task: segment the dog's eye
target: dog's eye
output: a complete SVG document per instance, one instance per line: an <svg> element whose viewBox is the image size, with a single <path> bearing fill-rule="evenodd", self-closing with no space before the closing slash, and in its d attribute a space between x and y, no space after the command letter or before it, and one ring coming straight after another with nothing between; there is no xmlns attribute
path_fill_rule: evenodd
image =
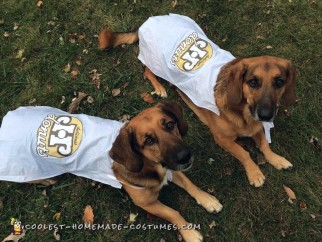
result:
<svg viewBox="0 0 322 242"><path fill-rule="evenodd" d="M253 78L248 81L248 85L252 88L258 88L259 86L259 80L258 79L254 77L255 78Z"/></svg>
<svg viewBox="0 0 322 242"><path fill-rule="evenodd" d="M172 131L175 127L175 122L171 121L169 122L167 122L165 126L168 131Z"/></svg>
<svg viewBox="0 0 322 242"><path fill-rule="evenodd" d="M273 84L275 88L281 88L285 83L285 81L281 78L277 77L279 78L276 78Z"/></svg>
<svg viewBox="0 0 322 242"><path fill-rule="evenodd" d="M144 140L144 145L150 146L154 144L155 142L153 138L151 137L146 137L145 142Z"/></svg>

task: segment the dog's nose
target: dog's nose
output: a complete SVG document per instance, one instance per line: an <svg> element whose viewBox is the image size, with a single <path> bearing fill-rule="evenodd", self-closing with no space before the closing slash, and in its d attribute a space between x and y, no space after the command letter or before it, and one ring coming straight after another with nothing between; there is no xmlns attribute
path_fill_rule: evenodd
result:
<svg viewBox="0 0 322 242"><path fill-rule="evenodd" d="M182 165L186 164L191 163L192 159L192 155L190 151L191 150L185 149L178 151L176 155L177 156L176 159L178 164L182 164Z"/></svg>
<svg viewBox="0 0 322 242"><path fill-rule="evenodd" d="M274 117L274 115L275 109L271 107L263 107L259 108L258 112L258 116L261 121L271 121Z"/></svg>

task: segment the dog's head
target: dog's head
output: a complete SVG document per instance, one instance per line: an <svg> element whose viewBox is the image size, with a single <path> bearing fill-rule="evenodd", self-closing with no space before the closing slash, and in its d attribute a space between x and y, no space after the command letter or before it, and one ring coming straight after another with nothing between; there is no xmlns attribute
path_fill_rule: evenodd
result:
<svg viewBox="0 0 322 242"><path fill-rule="evenodd" d="M295 90L295 83L296 71L292 64L287 60L270 56L260 56L258 57L240 59L236 59L227 65L222 72L225 76L222 76L221 79L226 79L227 104L232 107L245 103L247 105L253 118L257 121L273 121L278 107L279 103L288 106L294 103L296 99Z"/></svg>
<svg viewBox="0 0 322 242"><path fill-rule="evenodd" d="M141 171L146 161L158 163L170 169L177 170L183 170L189 168L192 164L193 158L189 148L185 144L181 138L187 133L188 127L187 123L183 118L182 108L179 104L172 102L161 102L153 107L145 110L140 113L135 117L124 127L120 131L109 153L113 160L125 166L129 171L136 172Z"/></svg>

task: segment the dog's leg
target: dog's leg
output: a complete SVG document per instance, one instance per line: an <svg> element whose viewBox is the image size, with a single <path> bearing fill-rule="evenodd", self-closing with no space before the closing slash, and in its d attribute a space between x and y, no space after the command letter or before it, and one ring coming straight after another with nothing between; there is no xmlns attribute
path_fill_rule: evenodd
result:
<svg viewBox="0 0 322 242"><path fill-rule="evenodd" d="M179 231L183 238L187 242L199 242L203 241L203 237L197 230L193 229L188 229L190 224L181 216L179 212L163 204L159 201L157 197L158 193L156 193L147 188L148 189L138 189L125 186L124 187L132 199L135 204L143 209L149 213L166 220L171 223L174 224Z"/></svg>
<svg viewBox="0 0 322 242"><path fill-rule="evenodd" d="M290 162L283 157L278 155L271 150L267 141L265 137L264 131L260 130L262 131L259 132L255 135L253 137L256 143L260 150L264 155L265 159L273 166L278 170L290 168L293 166Z"/></svg>
<svg viewBox="0 0 322 242"><path fill-rule="evenodd" d="M190 194L196 200L198 204L205 208L209 213L217 212L217 213L221 211L223 207L218 200L218 199L211 195L205 192L200 189L187 178L182 172L178 171L174 171L173 174L173 178L172 182L182 188Z"/></svg>
<svg viewBox="0 0 322 242"><path fill-rule="evenodd" d="M217 144L230 153L241 162L244 167L250 184L256 187L259 187L263 185L265 180L265 177L259 168L254 162L250 156L250 154L246 151L232 139L231 138L219 137L219 136L215 134L217 133L212 131L212 133Z"/></svg>
<svg viewBox="0 0 322 242"><path fill-rule="evenodd" d="M165 89L159 81L158 81L156 77L148 67L145 67L144 76L146 78L150 81L154 89L154 93L162 97L167 97L167 94Z"/></svg>

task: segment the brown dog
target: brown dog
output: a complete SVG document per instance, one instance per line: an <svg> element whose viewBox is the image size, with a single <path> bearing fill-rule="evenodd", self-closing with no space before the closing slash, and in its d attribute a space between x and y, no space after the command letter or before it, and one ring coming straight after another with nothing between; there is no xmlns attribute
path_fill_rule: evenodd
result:
<svg viewBox="0 0 322 242"><path fill-rule="evenodd" d="M188 192L194 199L210 213L219 212L223 207L215 197L201 190L190 181L181 171L187 169L192 165L193 157L187 145L183 142L182 137L187 133L188 127L186 122L183 118L182 108L179 104L172 102L163 102L141 112L122 128L115 140L109 153L110 157L114 160L113 167L114 174L116 178L123 186L135 204L153 215L163 218L176 226L181 234L185 241L202 241L202 235L197 231L193 229L189 229L189 223L175 210L161 203L158 199L159 193L162 187L169 181L171 181ZM32 182L51 186L54 182L50 179L45 179Z"/></svg>
<svg viewBox="0 0 322 242"><path fill-rule="evenodd" d="M253 138L268 162L277 169L284 169L292 167L291 163L284 158L271 151L263 129L263 122L273 122L280 102L287 106L295 102L295 70L292 64L287 60L270 56L264 56L236 59L228 52L222 50L208 39L199 27L189 18L178 15L152 17L141 26L138 32L120 33L113 32L109 29L103 29L99 36L100 48L114 47L121 44L132 44L140 38L140 53L139 58L147 66L144 74L151 82L155 89L155 93L164 97L167 95L164 88L158 81L154 74L158 75L177 86L179 94L204 124L208 126L216 142L240 161L244 167L250 184L256 187L263 185L265 177L259 168L254 162L247 151L235 142L236 138L240 136L247 136ZM203 101L217 106L215 110L197 104L199 98L203 99L207 92L210 93L209 98ZM195 77L197 84L185 92L181 86ZM212 83L210 89L205 89L205 92L200 92L205 79L209 79ZM212 76L213 70L209 68L210 64L218 68L218 75ZM222 52L225 60L215 60ZM169 38L175 38L177 42L172 46ZM187 80L181 76L183 72L188 73ZM205 67L209 74L201 72ZM177 75L179 80L172 80ZM175 24L170 21L173 17ZM169 47L173 48L168 53ZM152 40L156 40L156 45ZM194 97L193 101L190 95Z"/></svg>

